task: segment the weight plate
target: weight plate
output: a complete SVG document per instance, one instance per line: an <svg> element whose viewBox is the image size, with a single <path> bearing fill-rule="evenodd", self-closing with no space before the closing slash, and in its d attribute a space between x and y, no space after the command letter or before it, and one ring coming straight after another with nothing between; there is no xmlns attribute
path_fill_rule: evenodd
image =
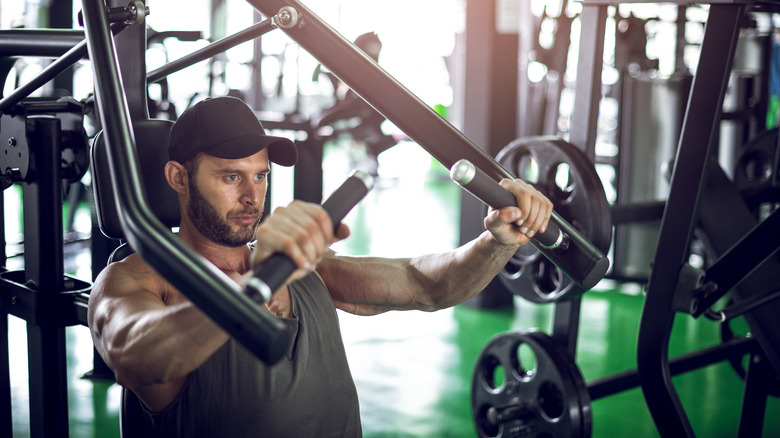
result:
<svg viewBox="0 0 780 438"><path fill-rule="evenodd" d="M536 137L515 140L497 154L497 161L517 177L533 185L553 202L555 211L579 231L603 253L607 253L612 242L612 224L610 207L601 181L592 162L581 150L563 140L549 137ZM499 274L500 281L513 293L533 302L545 303L578 297L585 291L573 281L532 245L524 245Z"/></svg>
<svg viewBox="0 0 780 438"><path fill-rule="evenodd" d="M733 180L738 189L749 194L779 186L778 174L780 167L777 156L778 146L778 129L774 128L759 135L749 143L740 148L740 154L735 167Z"/></svg>
<svg viewBox="0 0 780 438"><path fill-rule="evenodd" d="M477 360L472 381L472 412L479 437L514 437L518 436L541 438L566 437L591 437L592 420L588 390L576 364L547 334L534 330L506 332L493 337L483 349Z"/></svg>

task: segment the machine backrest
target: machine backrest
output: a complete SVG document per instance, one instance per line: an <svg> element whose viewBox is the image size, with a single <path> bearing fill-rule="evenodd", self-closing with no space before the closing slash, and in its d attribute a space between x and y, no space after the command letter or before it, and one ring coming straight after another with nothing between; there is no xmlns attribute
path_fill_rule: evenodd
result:
<svg viewBox="0 0 780 438"><path fill-rule="evenodd" d="M142 180L149 205L152 211L164 225L170 228L178 226L180 221L179 205L176 193L168 184L164 176L164 167L168 160L168 147L172 122L167 120L153 120L134 121L134 133ZM124 237L119 218L108 159L107 147L102 131L96 138L93 145L91 167L98 225L103 233L110 238L120 239ZM122 387L122 396L120 404L120 437L125 438L150 437L149 426L146 422L140 402L132 391ZM109 258L108 263L121 260L134 251L126 242L117 248Z"/></svg>
<svg viewBox="0 0 780 438"><path fill-rule="evenodd" d="M134 121L134 133L142 180L151 210L166 227L176 227L181 222L177 194L168 184L164 175L164 168L168 160L168 146L172 121L159 119ZM110 238L120 239L124 237L119 219L108 160L107 146L102 131L95 139L92 150L92 162L91 167L98 225L103 233Z"/></svg>

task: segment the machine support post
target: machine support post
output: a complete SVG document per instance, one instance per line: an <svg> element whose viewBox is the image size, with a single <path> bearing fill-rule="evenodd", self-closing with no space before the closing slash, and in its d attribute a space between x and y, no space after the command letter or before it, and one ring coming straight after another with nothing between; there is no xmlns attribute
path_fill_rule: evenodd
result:
<svg viewBox="0 0 780 438"><path fill-rule="evenodd" d="M649 280L638 333L637 360L642 389L650 411L661 436L694 436L692 428L671 380L668 349L675 313L672 309L672 302L680 268L687 260L689 243L697 218L698 202L706 177L706 167L709 159L712 140L719 119L740 29L740 22L745 5L710 5L698 66L691 90L672 176L668 198L661 225L657 250Z"/></svg>
<svg viewBox="0 0 780 438"><path fill-rule="evenodd" d="M31 149L31 171L35 172L36 181L23 184L23 197L25 244L25 276L28 286L37 290L42 298L63 292L64 275L62 217L61 138L60 120L52 116L30 116L27 120L27 134ZM28 343L30 410L30 427L31 437L67 437L69 433L68 418L65 328L58 324L47 324L45 320L35 320L27 323Z"/></svg>

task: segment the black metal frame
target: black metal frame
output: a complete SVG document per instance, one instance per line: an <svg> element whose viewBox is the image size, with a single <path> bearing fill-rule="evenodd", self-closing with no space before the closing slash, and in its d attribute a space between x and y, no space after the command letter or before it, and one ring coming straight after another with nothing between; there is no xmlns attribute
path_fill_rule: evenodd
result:
<svg viewBox="0 0 780 438"><path fill-rule="evenodd" d="M669 197L663 215L659 245L640 324L637 372L629 380L638 378L657 426L662 436L693 436L693 432L671 382L671 375L692 365L710 363L712 356L705 353L670 361L667 350L674 312L673 303L681 268L685 265L690 237L697 217L698 200L707 176L706 166L739 30L739 22L748 2L721 0L712 2L698 70L692 88ZM103 0L84 0L85 41L94 67L98 110L109 146L111 166L127 238L131 245L179 289L190 291L188 297L223 326L243 327L230 332L261 357L269 340L285 329L264 313L228 279L162 227L147 206L135 156L132 120L139 115L137 101L128 103L129 98L139 98L138 84L146 85L146 72L128 85L134 95L121 88L119 62ZM25 187L25 201L38 215L25 215L25 228L37 231L29 240L29 263L23 278L0 281L2 315L19 314L30 321L31 417L33 436L68 436L64 372L64 326L86 322L84 293L74 293L73 284L62 273L62 251L51 242L61 242L61 198L61 185L59 158L61 133L53 117L32 117L30 139L43 146L34 159L39 170L38 179ZM465 157L495 178L512 176L491 158L300 3L292 0L247 0L266 16L275 16L282 8L291 7L301 13L302 21L285 31L297 42L323 62L345 82L445 165ZM581 61L575 103L588 118L574 121L570 139L590 156L595 156L595 115L598 106L606 6L620 2L583 0L582 26L595 29L580 40ZM580 302L573 300L556 304L553 336L574 357ZM742 430L750 429L746 418L758 412L748 408L761 401L760 376L772 373L764 361L748 370ZM0 412L7 421L0 424L0 433L10 432L10 383L0 376ZM52 321L34 317L53 302L72 304L75 311ZM592 383L596 397L625 386L609 380ZM724 351L755 346L750 340L736 346L723 346ZM0 375L7 376L7 360L0 362ZM17 309L21 302L30 307L32 315ZM7 318L0 332L7 343ZM38 289L29 291L28 279L36 283ZM70 45L70 59L80 58ZM612 381L624 381L625 377L615 376ZM717 94L712 92L712 84L718 84ZM7 344L0 357L7 357ZM53 50L61 55L64 46ZM11 100L3 108L12 108Z"/></svg>
<svg viewBox="0 0 780 438"><path fill-rule="evenodd" d="M65 170L62 164L62 155L68 127L60 115L74 113L81 122L82 107L74 102L55 104L51 102L29 101L15 107L14 115L5 115L2 125L4 138L9 135L9 149L18 151L18 156L24 164L13 176L22 184L24 208L25 250L25 270L0 272L0 312L2 324L7 332L7 315L16 315L29 323L27 327L30 386L31 435L36 436L67 436L68 430L65 347L65 326L86 324L86 301L73 298L89 291L91 285L77 279L64 275L63 245L62 198ZM3 413L0 431L10 436L11 429L10 382L3 378L0 409ZM0 348L8 355L8 333L0 341ZM6 377L9 372L8 360L0 363L0 371ZM86 153L87 146L84 142L82 152Z"/></svg>
<svg viewBox="0 0 780 438"><path fill-rule="evenodd" d="M714 171L709 164L716 133L743 15L748 6L757 2L724 0L711 2L697 70L691 89L671 180L669 196L664 205L624 206L613 213L627 223L639 218L651 219L662 210L658 247L647 287L645 303L641 317L637 346L637 369L589 382L589 391L593 400L640 385L650 411L661 437L695 436L672 382L672 376L730 358L751 354L749 373L753 373L752 381L746 382L739 436L758 436L761 430L767 394L765 379L763 389L757 380L773 377L772 356L778 350L766 336L742 339L737 343L728 343L672 359L668 358L668 346L675 313L681 311L698 315L721 294L712 294L704 301L708 290L721 289L725 293L765 260L777 251L777 239L769 239L766 231L773 223L759 225L745 236L744 241L722 255L718 263L705 273L694 270L687 265L691 239L699 217L703 191ZM724 266L735 257L744 256L747 245L761 239L766 239L748 258L756 264ZM603 9L626 1L583 0L583 15L590 9ZM583 32L583 45L593 44L587 40L603 38L603 32ZM599 81L582 83L578 77L578 97L582 92L579 87L600 86ZM759 298L753 305L764 305L774 299L774 294L766 298ZM595 66L590 73L600 75L600 66ZM574 141L587 149L591 143ZM695 284L699 278L703 284Z"/></svg>
<svg viewBox="0 0 780 438"><path fill-rule="evenodd" d="M30 417L31 436L69 436L65 352L65 326L87 324L86 312L90 284L64 275L62 207L63 179L62 153L63 129L57 116L61 112L76 111L80 117L85 108L43 100L27 101L27 96L84 57L88 50L91 58L105 61L93 63L96 82L97 105L116 166L112 173L121 183L117 191L125 213L127 236L142 254L167 270L170 276L182 278L177 287L189 291L188 296L222 325L232 327L231 332L261 359L267 359L270 351L285 351L287 344L285 327L269 316L243 294L237 286L172 236L149 211L138 175L127 95L137 91L132 84L142 83L141 96L134 102L144 102L144 109L134 109L134 114L144 114L146 75L129 85L127 93L120 86L118 63L111 30L122 30L126 25L109 23L103 0L85 0L83 13L86 31L2 31L0 49L18 56L59 56L47 69L0 101L3 114L4 142L14 135L26 141L18 160L29 160L29 172L8 171L3 184L23 183L25 245L25 271L6 271L3 250L3 269L0 273L0 310L1 320L0 364L0 435L12 436L7 316L13 314L28 322L28 355L30 382ZM223 51L247 38L245 34L217 46ZM189 270L192 275L173 275L181 269ZM257 29L247 30L250 38L259 36ZM264 22L261 33L271 30Z"/></svg>

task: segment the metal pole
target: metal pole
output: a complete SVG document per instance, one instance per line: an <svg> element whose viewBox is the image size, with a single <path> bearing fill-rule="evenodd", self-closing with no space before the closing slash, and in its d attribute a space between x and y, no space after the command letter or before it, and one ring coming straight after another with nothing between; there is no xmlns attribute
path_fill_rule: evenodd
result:
<svg viewBox="0 0 780 438"><path fill-rule="evenodd" d="M244 42L254 39L274 29L275 29L269 18L235 34L221 39L203 48L181 58L171 62L151 72L147 76L148 83L155 83L161 81L171 74L202 61L210 58Z"/></svg>
<svg viewBox="0 0 780 438"><path fill-rule="evenodd" d="M697 218L698 202L706 174L712 140L720 113L737 42L744 5L711 5L698 65L693 82L674 167L667 204L662 220L656 254L649 281L638 334L637 360L643 392L649 409L661 436L668 437L695 436L672 382L669 367L668 346L675 315L671 305L681 266L687 261L689 244Z"/></svg>
<svg viewBox="0 0 780 438"><path fill-rule="evenodd" d="M86 35L95 78L97 103L108 146L108 157L113 185L124 233L132 248L196 305L238 340L246 348L261 359L270 363L280 359L288 347L288 336L284 323L265 312L245 295L237 284L201 256L172 235L152 213L143 188L127 102L119 75L117 58L110 33L104 7L101 0L83 0Z"/></svg>
<svg viewBox="0 0 780 438"><path fill-rule="evenodd" d="M35 171L38 177L35 182L23 185L24 230L25 238L25 276L28 285L43 297L63 292L64 274L62 216L61 143L60 119L50 116L28 116L27 134L31 152L31 170ZM28 343L30 410L30 428L32 437L67 437L69 433L68 420L66 350L64 326L55 324L49 325L44 321L27 321Z"/></svg>

